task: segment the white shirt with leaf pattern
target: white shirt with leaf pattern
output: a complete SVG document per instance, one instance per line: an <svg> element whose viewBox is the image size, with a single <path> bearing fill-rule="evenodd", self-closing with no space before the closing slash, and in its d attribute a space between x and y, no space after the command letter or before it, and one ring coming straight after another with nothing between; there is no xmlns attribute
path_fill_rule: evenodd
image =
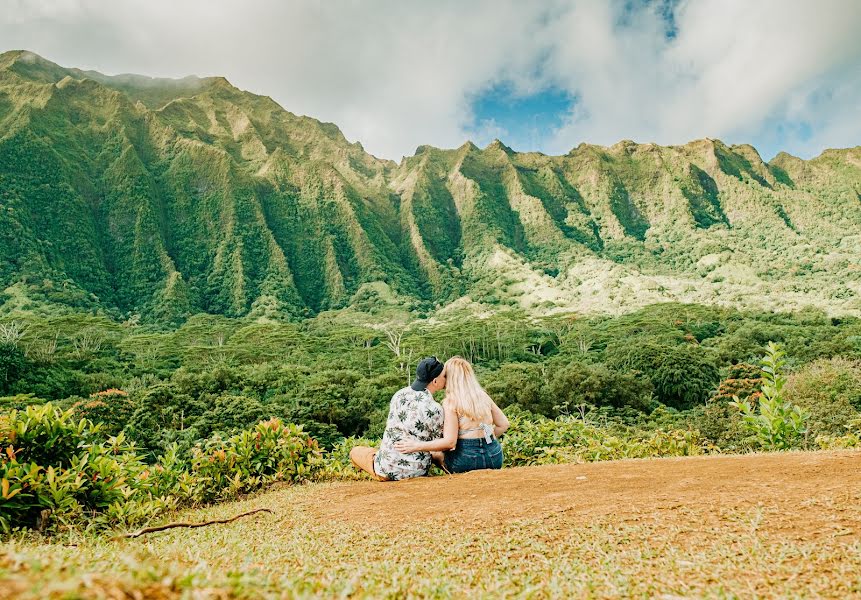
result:
<svg viewBox="0 0 861 600"><path fill-rule="evenodd" d="M406 387L395 393L390 403L390 408L381 446L375 457L374 465L376 473L394 480L399 480L426 475L431 465L431 456L429 452L401 453L394 449L393 444L402 439L416 439L422 441L428 441L441 438L443 433L443 421L444 415L442 407L427 390L419 391Z"/></svg>

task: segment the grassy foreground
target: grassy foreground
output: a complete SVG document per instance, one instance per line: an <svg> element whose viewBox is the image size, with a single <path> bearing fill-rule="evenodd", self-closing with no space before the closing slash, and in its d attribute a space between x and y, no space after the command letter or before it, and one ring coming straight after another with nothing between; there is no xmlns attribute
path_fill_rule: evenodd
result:
<svg viewBox="0 0 861 600"><path fill-rule="evenodd" d="M176 529L122 542L80 535L46 543L35 538L14 540L0 547L0 598L82 597L87 598L154 598L459 597L647 597L680 598L861 597L861 489L858 475L861 453L817 453L675 459L519 468L490 473L389 484L363 482L284 486L245 500L182 513L178 520L223 518L258 507L271 508L275 514L259 514L228 524L190 530ZM399 506L390 520L385 516L388 502ZM643 489L651 480L656 490Z"/></svg>

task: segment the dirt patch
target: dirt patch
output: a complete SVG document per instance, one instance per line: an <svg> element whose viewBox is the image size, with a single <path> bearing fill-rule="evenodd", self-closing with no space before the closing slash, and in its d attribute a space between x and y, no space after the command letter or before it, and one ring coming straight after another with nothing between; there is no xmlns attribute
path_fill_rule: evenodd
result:
<svg viewBox="0 0 861 600"><path fill-rule="evenodd" d="M838 537L848 541L861 538L861 451L843 451L637 460L515 468L387 483L369 482L332 485L310 499L307 509L320 518L359 523L369 527L392 529L441 520L458 522L464 529L484 529L492 522L540 519L560 520L570 525L604 522L682 525L679 536L695 538L737 529L799 541Z"/></svg>

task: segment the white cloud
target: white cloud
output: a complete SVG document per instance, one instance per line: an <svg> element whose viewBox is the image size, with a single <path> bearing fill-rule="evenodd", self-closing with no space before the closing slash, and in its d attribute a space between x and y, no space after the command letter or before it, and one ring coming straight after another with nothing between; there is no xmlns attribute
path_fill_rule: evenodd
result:
<svg viewBox="0 0 861 600"><path fill-rule="evenodd" d="M861 47L861 2L850 0L801 1L683 0L676 9L677 37L668 40L655 2L626 14L626 4L576 0L538 3L500 0L425 2L285 1L137 0L7 0L0 9L0 49L27 48L61 64L111 73L132 72L163 76L224 75L239 87L271 96L289 110L337 123L351 140L360 140L371 153L396 159L423 143L455 148L467 138L472 122L469 99L496 83L510 81L519 92L535 91L552 84L570 91L580 102L562 129L546 132L540 149L562 153L581 141L609 144L624 138L672 144L706 136L766 144L785 143L799 155L817 154L824 146L860 143ZM787 134L783 123L807 123L812 131L803 135Z"/></svg>
<svg viewBox="0 0 861 600"><path fill-rule="evenodd" d="M839 88L844 96L858 98L861 87L858 72L861 61L861 37L857 33L861 20L861 3L850 0L833 0L815 3L783 0L687 0L676 8L677 35L673 40L663 37L661 18L655 10L642 10L631 27L614 27L615 16L592 4L570 12L560 24L559 40L568 32L572 41L558 44L553 71L583 97L583 104L550 143L554 151L566 151L576 139L610 144L622 138L677 144L697 137L721 137L733 142L754 142L775 137L776 124L801 120L819 123L819 135L806 144L795 144L795 151L808 156L819 152L824 145L859 144L857 103L820 104L803 99L813 93ZM848 126L854 129L855 138L837 134Z"/></svg>

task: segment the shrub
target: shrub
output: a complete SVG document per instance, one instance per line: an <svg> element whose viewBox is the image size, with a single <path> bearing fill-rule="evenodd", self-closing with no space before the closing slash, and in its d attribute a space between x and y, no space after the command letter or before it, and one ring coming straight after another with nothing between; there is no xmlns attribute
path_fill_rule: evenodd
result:
<svg viewBox="0 0 861 600"><path fill-rule="evenodd" d="M844 425L845 434L836 436L826 435L820 435L816 437L816 443L819 448L824 449L838 449L857 448L861 447L861 418L856 417Z"/></svg>
<svg viewBox="0 0 861 600"><path fill-rule="evenodd" d="M505 465L513 466L562 463L569 462L611 460L626 458L637 458L697 455L718 450L695 430L672 429L644 432L629 428L614 429L608 426L597 426L583 419L566 416L550 419L524 412L516 412L509 416L511 427L504 437Z"/></svg>
<svg viewBox="0 0 861 600"><path fill-rule="evenodd" d="M741 416L738 409L732 406L730 402L712 399L702 406L694 408L689 415L689 423L692 428L698 430L708 442L725 451L740 451L747 448L750 435L747 429L743 425Z"/></svg>
<svg viewBox="0 0 861 600"><path fill-rule="evenodd" d="M631 374L618 373L610 370L602 365L586 365L578 363L573 363L557 368L549 378L545 392L546 398L545 403L553 402L555 413L572 413L579 405L608 406L619 408L629 407L640 410L645 410L652 395L652 386L648 379L639 379Z"/></svg>
<svg viewBox="0 0 861 600"><path fill-rule="evenodd" d="M42 406L30 406L24 412L12 411L0 425L0 444L4 449L0 462L0 528L7 534L14 527L48 527L48 520L66 526L88 518L91 525L133 525L171 507L173 502L168 498L156 498L149 493L148 468L131 444L126 443L122 434L104 440L99 426L86 419L73 420L71 410L62 411L49 403Z"/></svg>
<svg viewBox="0 0 861 600"><path fill-rule="evenodd" d="M15 384L27 368L27 360L23 352L15 344L6 342L0 342L0 394L5 394L11 392Z"/></svg>
<svg viewBox="0 0 861 600"><path fill-rule="evenodd" d="M553 420L524 411L506 410L511 425L503 440L505 466L516 466L573 462L577 461L577 455L574 449L581 438L586 425L581 421L567 416Z"/></svg>
<svg viewBox="0 0 861 600"><path fill-rule="evenodd" d="M371 479L368 474L353 467L349 457L350 450L357 446L379 447L379 441L362 437L349 437L341 440L323 455L322 467L317 473L316 478L323 481L336 480L352 480Z"/></svg>
<svg viewBox="0 0 861 600"><path fill-rule="evenodd" d="M102 431L110 435L117 435L128 422L135 410L135 405L126 392L119 389L113 388L91 394L88 399L73 403L74 415L101 424Z"/></svg>
<svg viewBox="0 0 861 600"><path fill-rule="evenodd" d="M100 426L87 419L74 420L74 410L62 411L49 402L43 406L30 406L24 412L12 411L0 418L0 532L9 533L14 528L84 525L91 527L135 526L181 504L195 504L234 497L278 480L294 482L311 477L319 466L320 453L316 443L297 426L282 424L277 418L262 422L225 440L217 436L196 447L190 457L184 457L171 445L154 466L146 463L133 444L126 442L123 433L106 439Z"/></svg>
<svg viewBox="0 0 861 600"><path fill-rule="evenodd" d="M544 392L545 369L544 365L528 363L511 363L495 371L489 376L484 378L486 382L485 389L500 407L516 405L525 410L547 416L554 414L553 402Z"/></svg>
<svg viewBox="0 0 861 600"><path fill-rule="evenodd" d="M843 358L819 359L788 376L784 391L786 398L809 413L808 428L810 437L821 435L841 436L845 431L845 424L858 417L861 406L861 361L854 361Z"/></svg>
<svg viewBox="0 0 861 600"><path fill-rule="evenodd" d="M727 377L721 382L715 395L711 400L714 402L729 402L735 397L742 399L759 395L762 382L761 372L759 367L746 363L738 363L729 367Z"/></svg>
<svg viewBox="0 0 861 600"><path fill-rule="evenodd" d="M294 425L284 425L277 417L257 424L252 429L243 431L224 440L217 435L192 449L190 472L194 479L193 493L180 499L198 503L229 499L277 481L294 482L310 478L320 466L321 453L316 441L303 432L301 427Z"/></svg>
<svg viewBox="0 0 861 600"><path fill-rule="evenodd" d="M787 450L800 441L801 436L806 432L805 423L808 417L807 412L784 399L783 390L786 380L782 373L782 369L785 364L784 353L777 344L769 342L762 363L762 396L757 400L757 411L748 400L739 400L735 398L731 405L739 409L744 426L756 437L761 447L770 450Z"/></svg>

